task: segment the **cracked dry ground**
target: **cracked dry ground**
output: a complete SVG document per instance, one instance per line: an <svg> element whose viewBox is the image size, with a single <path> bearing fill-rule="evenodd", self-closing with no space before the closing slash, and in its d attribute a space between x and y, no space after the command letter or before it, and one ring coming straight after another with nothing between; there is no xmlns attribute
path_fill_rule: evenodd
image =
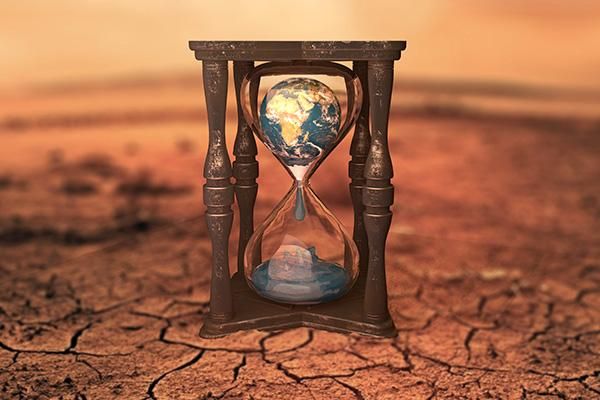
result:
<svg viewBox="0 0 600 400"><path fill-rule="evenodd" d="M75 127L44 132L2 133L4 142L30 156L32 168L17 167L18 161L2 163L0 263L0 399L30 399L409 399L466 398L471 399L600 398L600 131L598 122L567 121L542 123L516 119L439 117L406 114L393 118L391 145L395 160L396 201L387 257L390 311L400 332L393 340L304 329L273 332L249 331L210 341L198 337L198 330L206 316L209 284L209 244L201 214L201 170L204 141L176 142L181 133L193 138L202 121L179 121L141 126ZM279 195L268 196L281 179L265 173L275 162L263 154L261 198L266 205L257 212L261 219ZM316 190L348 222L348 200L341 190L324 185ZM346 149L325 164L321 182L343 181ZM104 129L118 134L93 141ZM140 159L146 162L146 172L138 172ZM73 134L75 129L86 131L89 136Z"/></svg>

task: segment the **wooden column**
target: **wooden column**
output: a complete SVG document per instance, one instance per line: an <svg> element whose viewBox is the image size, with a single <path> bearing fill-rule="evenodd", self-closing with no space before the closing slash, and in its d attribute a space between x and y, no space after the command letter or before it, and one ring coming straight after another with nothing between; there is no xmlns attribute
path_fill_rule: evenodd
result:
<svg viewBox="0 0 600 400"><path fill-rule="evenodd" d="M367 239L363 216L364 208L362 194L362 190L365 183L364 171L371 140L369 129L369 109L367 61L353 61L353 68L354 71L360 79L363 92L363 100L361 110L356 123L350 149L351 161L349 162L350 192L354 210L354 217L353 238L357 246L360 257L360 274L361 278L365 278L367 273L368 257L369 257Z"/></svg>
<svg viewBox="0 0 600 400"><path fill-rule="evenodd" d="M365 291L364 310L366 320L374 322L380 322L389 318L385 268L385 247L387 235L390 227L392 215L390 208L393 202L394 189L391 183L393 172L387 139L388 123L393 82L393 61L389 60L368 62L368 78L371 122L371 144L365 167L365 173L366 183L363 189L364 219L368 239L369 257L367 279Z"/></svg>
<svg viewBox="0 0 600 400"><path fill-rule="evenodd" d="M245 75L253 69L254 65L253 61L234 61L234 74L237 104L238 122L237 133L233 151L236 158L233 164L233 174L235 178L235 192L238 204L240 222L238 256L238 272L242 277L244 273L244 252L249 239L253 232L254 227L253 223L254 211L254 207L257 195L258 186L256 182L259 172L258 162L256 161L257 149L255 140L251 129L244 118L240 100L240 89L242 81Z"/></svg>
<svg viewBox="0 0 600 400"><path fill-rule="evenodd" d="M228 78L228 61L203 61L203 79L207 110L209 130L209 144L204 167L204 176L206 180L203 191L208 231L212 244L212 266L209 319L219 322L230 320L233 314L231 288L228 257L228 243L233 217L231 206L233 199L234 191L230 181L232 170L227 150L225 132L226 105Z"/></svg>

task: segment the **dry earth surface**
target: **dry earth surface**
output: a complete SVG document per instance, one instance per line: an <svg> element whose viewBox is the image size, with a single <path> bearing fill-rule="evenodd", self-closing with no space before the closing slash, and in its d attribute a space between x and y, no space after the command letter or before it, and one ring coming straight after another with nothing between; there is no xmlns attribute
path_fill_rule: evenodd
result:
<svg viewBox="0 0 600 400"><path fill-rule="evenodd" d="M210 245L202 217L201 170L207 137L198 81L155 83L30 93L0 99L0 399L332 399L600 399L600 119L534 118L417 108L395 110L390 127L395 176L396 198L387 254L389 307L400 334L392 340L306 329L272 332L249 331L210 341L197 336L208 307ZM347 224L351 215L345 181L348 144L347 140L315 176L315 189ZM268 154L262 153L258 222L287 189L285 174ZM229 121L229 132L235 131L235 121Z"/></svg>

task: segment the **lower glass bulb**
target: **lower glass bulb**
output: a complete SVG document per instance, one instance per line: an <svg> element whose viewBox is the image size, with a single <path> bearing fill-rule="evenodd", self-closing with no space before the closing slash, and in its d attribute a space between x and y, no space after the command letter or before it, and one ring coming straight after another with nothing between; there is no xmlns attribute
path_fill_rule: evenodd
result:
<svg viewBox="0 0 600 400"><path fill-rule="evenodd" d="M298 180L261 226L258 227L248 242L245 253L245 276L248 283L259 295L274 301L292 304L317 304L337 299L347 293L353 285L358 275L358 252L355 244L342 225L323 204L307 183Z"/></svg>

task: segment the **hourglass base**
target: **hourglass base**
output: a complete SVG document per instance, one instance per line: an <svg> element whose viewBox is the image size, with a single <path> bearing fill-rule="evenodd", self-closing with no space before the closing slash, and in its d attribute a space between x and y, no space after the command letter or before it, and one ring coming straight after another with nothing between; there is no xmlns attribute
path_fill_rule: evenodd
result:
<svg viewBox="0 0 600 400"><path fill-rule="evenodd" d="M232 279L233 304L234 312L232 319L226 322L215 321L209 318L204 323L200 331L200 336L204 338L214 338L224 336L237 331L254 329L270 331L300 327L307 327L345 333L355 332L368 335L382 337L394 337L397 333L393 322L389 316L386 320L378 322L371 322L365 319L363 313L364 283L360 278L351 291L338 300L314 305L290 305L274 302L261 297L248 287L243 276L235 274Z"/></svg>

